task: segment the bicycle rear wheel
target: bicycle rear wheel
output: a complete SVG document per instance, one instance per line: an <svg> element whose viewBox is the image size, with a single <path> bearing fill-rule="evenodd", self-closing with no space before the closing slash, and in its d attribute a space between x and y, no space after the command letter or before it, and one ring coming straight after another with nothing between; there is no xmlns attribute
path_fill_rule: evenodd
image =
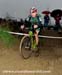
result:
<svg viewBox="0 0 62 75"><path fill-rule="evenodd" d="M28 59L31 55L32 52L31 47L31 41L29 36L24 36L21 41L20 46L20 52L22 56L24 59Z"/></svg>

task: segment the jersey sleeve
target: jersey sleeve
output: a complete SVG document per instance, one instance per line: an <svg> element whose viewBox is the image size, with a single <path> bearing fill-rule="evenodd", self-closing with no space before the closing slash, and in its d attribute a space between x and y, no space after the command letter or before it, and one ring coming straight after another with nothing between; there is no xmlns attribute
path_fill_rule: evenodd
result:
<svg viewBox="0 0 62 75"><path fill-rule="evenodd" d="M39 17L39 27L42 27L42 18L40 14Z"/></svg>
<svg viewBox="0 0 62 75"><path fill-rule="evenodd" d="M40 14L38 14L39 18L39 21L42 22L42 19Z"/></svg>
<svg viewBox="0 0 62 75"><path fill-rule="evenodd" d="M40 18L39 16L39 21L42 22L41 16Z"/></svg>
<svg viewBox="0 0 62 75"><path fill-rule="evenodd" d="M24 20L29 21L30 16L29 16Z"/></svg>
<svg viewBox="0 0 62 75"><path fill-rule="evenodd" d="M27 16L26 21L29 21L29 17L28 18Z"/></svg>

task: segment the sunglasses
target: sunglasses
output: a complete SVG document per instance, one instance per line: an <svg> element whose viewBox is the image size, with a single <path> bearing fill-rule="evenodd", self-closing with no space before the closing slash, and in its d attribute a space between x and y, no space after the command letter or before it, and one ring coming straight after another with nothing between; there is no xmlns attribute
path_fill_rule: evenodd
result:
<svg viewBox="0 0 62 75"><path fill-rule="evenodd" d="M34 10L30 13L34 13L38 11L37 10Z"/></svg>

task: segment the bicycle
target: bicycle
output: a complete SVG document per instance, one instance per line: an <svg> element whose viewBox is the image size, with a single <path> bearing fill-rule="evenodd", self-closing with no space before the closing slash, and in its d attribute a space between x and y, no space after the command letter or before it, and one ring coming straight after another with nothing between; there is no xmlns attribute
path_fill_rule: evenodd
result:
<svg viewBox="0 0 62 75"><path fill-rule="evenodd" d="M32 31L29 31L29 34L22 37L20 44L20 52L22 56L24 59L28 59L31 55L33 51L37 51L35 50L36 48L35 44L37 44L35 42L34 35Z"/></svg>

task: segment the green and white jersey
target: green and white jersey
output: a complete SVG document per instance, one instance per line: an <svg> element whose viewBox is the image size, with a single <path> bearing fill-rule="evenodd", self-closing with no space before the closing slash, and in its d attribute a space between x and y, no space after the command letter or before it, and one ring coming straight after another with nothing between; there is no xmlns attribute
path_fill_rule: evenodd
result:
<svg viewBox="0 0 62 75"><path fill-rule="evenodd" d="M29 26L31 27L35 24L40 25L42 22L41 16L39 15L38 15L35 17L29 16L25 19L32 24Z"/></svg>

